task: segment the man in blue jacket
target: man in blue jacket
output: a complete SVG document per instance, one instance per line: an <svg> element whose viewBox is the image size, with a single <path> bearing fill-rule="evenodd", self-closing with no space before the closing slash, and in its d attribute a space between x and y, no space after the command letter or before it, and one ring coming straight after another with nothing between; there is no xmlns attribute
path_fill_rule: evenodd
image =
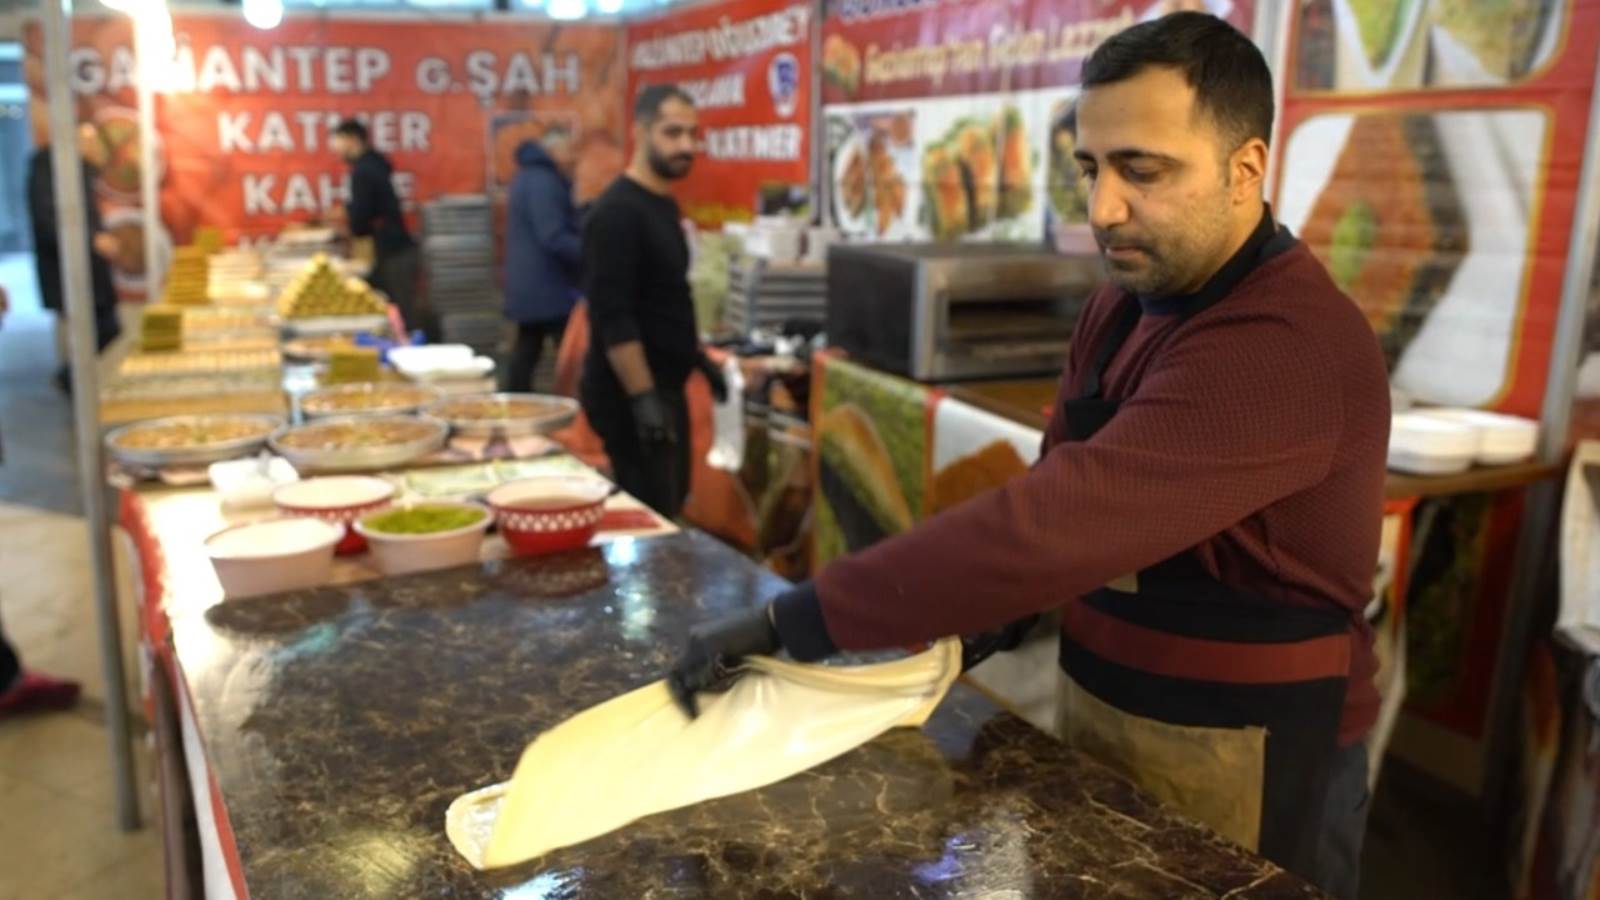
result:
<svg viewBox="0 0 1600 900"><path fill-rule="evenodd" d="M524 141L516 150L517 173L512 183L509 196L504 289L506 316L518 326L516 343L506 371L506 390L516 392L528 392L547 338L559 345L569 316L578 297L582 255L578 214L572 198L572 173L577 157L570 132L553 127L538 141Z"/></svg>

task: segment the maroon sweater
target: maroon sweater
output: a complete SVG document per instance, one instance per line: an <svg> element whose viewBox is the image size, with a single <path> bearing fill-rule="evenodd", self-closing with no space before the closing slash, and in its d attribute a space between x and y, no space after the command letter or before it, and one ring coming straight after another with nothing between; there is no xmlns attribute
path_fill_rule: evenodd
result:
<svg viewBox="0 0 1600 900"><path fill-rule="evenodd" d="M1364 619L1378 556L1390 407L1385 364L1369 324L1302 244L1259 264L1225 299L1185 320L1158 301L1145 301L1145 314L1106 372L1104 396L1123 401L1118 414L1088 442L1067 443L1059 405L1046 434L1044 457L1028 474L825 569L815 584L822 624L838 649L870 650L983 631L1076 600L1086 593L1192 547L1203 566L1224 584L1285 603L1348 611L1354 644L1351 683L1339 733L1342 745L1361 739L1371 727L1378 706L1371 632ZM1075 332L1062 388L1064 397L1078 397L1090 358L1113 327L1122 292L1107 286L1092 297Z"/></svg>

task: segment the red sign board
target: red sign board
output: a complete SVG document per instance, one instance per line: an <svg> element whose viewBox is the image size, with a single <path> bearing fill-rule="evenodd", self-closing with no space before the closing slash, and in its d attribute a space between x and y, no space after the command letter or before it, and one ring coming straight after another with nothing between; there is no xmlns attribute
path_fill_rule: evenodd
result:
<svg viewBox="0 0 1600 900"><path fill-rule="evenodd" d="M687 9L628 25L628 97L650 84L673 83L685 89L696 101L703 140L693 171L675 190L686 215L702 227L718 228L726 221L749 220L759 208L763 193L778 198L804 191L809 179L811 89L810 85L812 4L793 0L731 0Z"/></svg>
<svg viewBox="0 0 1600 900"><path fill-rule="evenodd" d="M1253 0L1224 0L1220 3L1156 2L1149 0L828 0L822 51L824 103L833 104L1028 90L1076 84L1084 59L1106 38L1136 23L1181 8L1210 9L1248 33L1252 24Z"/></svg>
<svg viewBox="0 0 1600 900"><path fill-rule="evenodd" d="M511 179L515 145L556 121L577 130L581 148L577 192L580 198L596 194L622 169L623 85L618 64L622 49L618 28L600 25L563 25L527 20L455 21L289 18L270 32L249 28L233 16L180 14L173 17L178 56L156 101L161 211L166 233L152 236L159 244L186 242L197 225L220 226L229 240L277 234L287 223L316 220L345 197L347 166L328 147L333 126L345 116L366 119L374 144L395 165L397 187L408 208L444 193L495 193ZM142 273L138 141L131 25L125 16L75 18L70 67L80 120L96 125L103 147L96 197L128 250L117 261L120 276ZM44 110L40 31L32 26L27 33L29 82L35 109Z"/></svg>

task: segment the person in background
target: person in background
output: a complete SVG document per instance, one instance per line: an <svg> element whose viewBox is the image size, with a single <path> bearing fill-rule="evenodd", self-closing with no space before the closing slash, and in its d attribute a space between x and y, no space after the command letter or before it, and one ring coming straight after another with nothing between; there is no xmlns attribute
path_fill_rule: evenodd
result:
<svg viewBox="0 0 1600 900"><path fill-rule="evenodd" d="M81 692L79 683L24 670L16 651L6 638L0 622L0 720L26 712L67 709L75 704ZM0 286L0 325L2 325L9 306L9 297L4 288ZM0 446L0 463L3 463L3 446Z"/></svg>
<svg viewBox="0 0 1600 900"><path fill-rule="evenodd" d="M506 373L505 389L514 392L529 392L547 339L558 345L579 293L577 283L583 260L579 218L572 197L572 174L577 160L570 130L552 127L538 141L526 140L514 151L518 170L511 184L508 203L504 289L506 316L519 330Z"/></svg>
<svg viewBox="0 0 1600 900"><path fill-rule="evenodd" d="M674 85L654 85L642 89L634 106L635 153L626 171L596 200L583 229L584 285L593 332L580 388L580 399L589 422L603 441L617 485L670 518L680 512L690 488L689 421L684 385L697 367L708 375L714 394L726 396L720 373L707 361L700 346L688 277L690 254L678 205L669 192L673 182L689 174L697 136L697 112L689 96Z"/></svg>
<svg viewBox="0 0 1600 900"><path fill-rule="evenodd" d="M70 365L67 355L68 335L61 267L62 258L54 192L53 165L47 130L44 144L36 149L29 162L27 192L33 235L36 270L42 304L56 315L56 339L59 361L55 382L64 391L70 391ZM117 311L117 296L109 260L117 254L118 240L104 229L94 190L98 172L92 161L101 157L101 145L94 125L84 123L78 132L82 169L86 240L92 248L89 257L97 350L103 350L122 332Z"/></svg>
<svg viewBox="0 0 1600 900"><path fill-rule="evenodd" d="M332 142L334 149L350 166L349 196L345 208L345 226L351 236L372 238L375 259L368 281L376 289L384 292L398 308L408 328L421 328L432 340L437 335L431 315L419 298L418 285L420 262L419 250L406 225L401 204L393 185L393 168L388 159L371 146L367 127L358 120L346 119L336 126Z"/></svg>

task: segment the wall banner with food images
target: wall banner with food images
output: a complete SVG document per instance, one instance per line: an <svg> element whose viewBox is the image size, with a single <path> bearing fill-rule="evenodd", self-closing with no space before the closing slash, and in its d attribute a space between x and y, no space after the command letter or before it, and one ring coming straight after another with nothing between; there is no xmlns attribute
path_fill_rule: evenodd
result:
<svg viewBox="0 0 1600 900"><path fill-rule="evenodd" d="M1397 395L1422 402L1483 407L1538 418L1544 400L1576 206L1581 157L1592 130L1589 117L1600 38L1600 5L1570 0L1305 0L1293 18L1278 160L1277 214L1300 236L1367 316L1384 347ZM1522 495L1517 492L1463 497L1438 504L1408 595L1409 718L1396 736L1396 752L1416 764L1463 759L1485 734L1494 665L1509 604Z"/></svg>
<svg viewBox="0 0 1600 900"><path fill-rule="evenodd" d="M270 32L246 27L236 16L182 13L173 15L178 52L168 83L158 87L156 114L162 233L151 236L163 256L202 225L219 226L228 242L272 236L289 224L318 220L344 201L348 167L329 147L332 128L343 117L365 119L375 145L395 165L395 184L408 210L444 193L501 193L515 171L515 145L555 122L577 131L581 153L576 178L579 199L595 195L620 171L623 159L623 81L620 29L602 25L567 25L509 17L489 20L290 17ZM95 125L103 145L95 191L109 226L125 243L118 261L119 288L143 288L135 66L130 21L124 16L75 17L69 79L81 121ZM34 111L46 110L41 31L35 22L25 31L27 77ZM41 114L35 118L36 141L45 139Z"/></svg>
<svg viewBox="0 0 1600 900"><path fill-rule="evenodd" d="M1303 238L1362 309L1382 339L1396 388L1421 401L1487 407L1537 418L1543 400L1575 206L1582 153L1590 134L1589 114L1600 35L1600 6L1568 0L1403 0L1310 0L1300 6L1293 37L1280 143L1279 217Z"/></svg>
<svg viewBox="0 0 1600 900"><path fill-rule="evenodd" d="M628 104L648 84L675 83L694 98L703 141L692 171L674 190L685 215L702 228L720 228L725 221L748 221L761 211L806 210L809 206L812 89L811 68L813 6L794 0L722 0L627 24Z"/></svg>
<svg viewBox="0 0 1600 900"><path fill-rule="evenodd" d="M1020 0L946 0L829 0L822 30L824 183L830 220L846 237L862 240L916 240L1035 241L1044 236L1064 252L1092 248L1070 135L1062 120L1074 100L1084 59L1101 41L1127 27L1177 9L1204 9L1249 32L1255 5L1247 0Z"/></svg>
<svg viewBox="0 0 1600 900"><path fill-rule="evenodd" d="M941 394L933 388L821 353L813 360L812 417L814 435L817 495L814 508L812 565L818 571L831 561L863 549L887 537L907 531L926 514L926 506L932 412Z"/></svg>

